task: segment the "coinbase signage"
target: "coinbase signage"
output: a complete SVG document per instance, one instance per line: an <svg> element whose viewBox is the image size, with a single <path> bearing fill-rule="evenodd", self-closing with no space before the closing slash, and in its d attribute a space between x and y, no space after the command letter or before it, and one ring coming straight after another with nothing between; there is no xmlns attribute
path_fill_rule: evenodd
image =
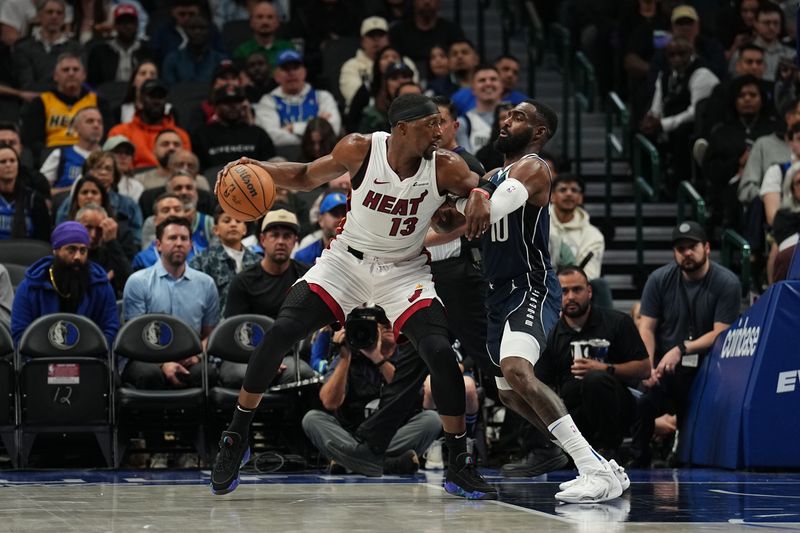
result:
<svg viewBox="0 0 800 533"><path fill-rule="evenodd" d="M693 386L690 411L684 424L682 439L686 445L681 450L681 459L696 464L733 468L766 467L800 467L800 456L797 452L797 444L800 440L800 350L797 340L798 311L800 307L800 281L785 281L774 285L723 334L717 340L711 353L703 363Z"/></svg>

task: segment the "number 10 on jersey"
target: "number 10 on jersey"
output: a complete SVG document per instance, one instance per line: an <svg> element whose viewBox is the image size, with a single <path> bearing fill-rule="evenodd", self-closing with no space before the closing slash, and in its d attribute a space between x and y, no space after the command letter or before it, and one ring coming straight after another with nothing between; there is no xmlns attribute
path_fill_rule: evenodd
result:
<svg viewBox="0 0 800 533"><path fill-rule="evenodd" d="M490 236L492 242L503 242L507 241L509 236L508 225L508 218L509 217L505 216L492 225L490 229Z"/></svg>

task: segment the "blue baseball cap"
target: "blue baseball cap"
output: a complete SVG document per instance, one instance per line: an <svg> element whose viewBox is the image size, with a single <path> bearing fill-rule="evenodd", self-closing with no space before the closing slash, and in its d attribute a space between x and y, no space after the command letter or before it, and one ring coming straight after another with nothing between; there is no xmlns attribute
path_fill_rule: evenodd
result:
<svg viewBox="0 0 800 533"><path fill-rule="evenodd" d="M344 193L336 192L334 193L330 193L325 196L320 205L319 212L320 214L324 214L337 207L347 205L347 199Z"/></svg>
<svg viewBox="0 0 800 533"><path fill-rule="evenodd" d="M303 64L303 56L295 50L291 49L290 50L286 50L280 53L276 61L277 66L280 67L290 63L296 63Z"/></svg>

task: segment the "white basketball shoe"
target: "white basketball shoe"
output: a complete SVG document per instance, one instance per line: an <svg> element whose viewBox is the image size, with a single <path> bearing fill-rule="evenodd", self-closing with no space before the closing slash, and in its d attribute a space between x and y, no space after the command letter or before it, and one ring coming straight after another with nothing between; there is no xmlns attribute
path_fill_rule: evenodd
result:
<svg viewBox="0 0 800 533"><path fill-rule="evenodd" d="M620 496L623 492L622 485L610 465L604 465L604 468L598 470L593 472L582 474L568 487L560 492L556 493L555 498L560 501L567 503L598 503L614 499Z"/></svg>
<svg viewBox="0 0 800 533"><path fill-rule="evenodd" d="M629 488L631 483L629 478L624 468L619 465L613 458L608 463L619 481L622 488L623 492ZM562 492L577 482L580 477L579 475L577 478L564 482L559 485L559 488Z"/></svg>

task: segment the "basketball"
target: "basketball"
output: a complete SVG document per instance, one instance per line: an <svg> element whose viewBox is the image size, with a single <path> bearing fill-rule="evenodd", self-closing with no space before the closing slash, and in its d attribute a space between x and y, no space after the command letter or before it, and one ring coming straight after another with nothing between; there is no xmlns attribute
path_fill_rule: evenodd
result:
<svg viewBox="0 0 800 533"><path fill-rule="evenodd" d="M256 220L265 215L274 202L276 194L275 184L269 173L261 167L253 164L240 164L232 167L222 176L221 181L217 189L218 200L224 211L236 219L244 222Z"/></svg>

